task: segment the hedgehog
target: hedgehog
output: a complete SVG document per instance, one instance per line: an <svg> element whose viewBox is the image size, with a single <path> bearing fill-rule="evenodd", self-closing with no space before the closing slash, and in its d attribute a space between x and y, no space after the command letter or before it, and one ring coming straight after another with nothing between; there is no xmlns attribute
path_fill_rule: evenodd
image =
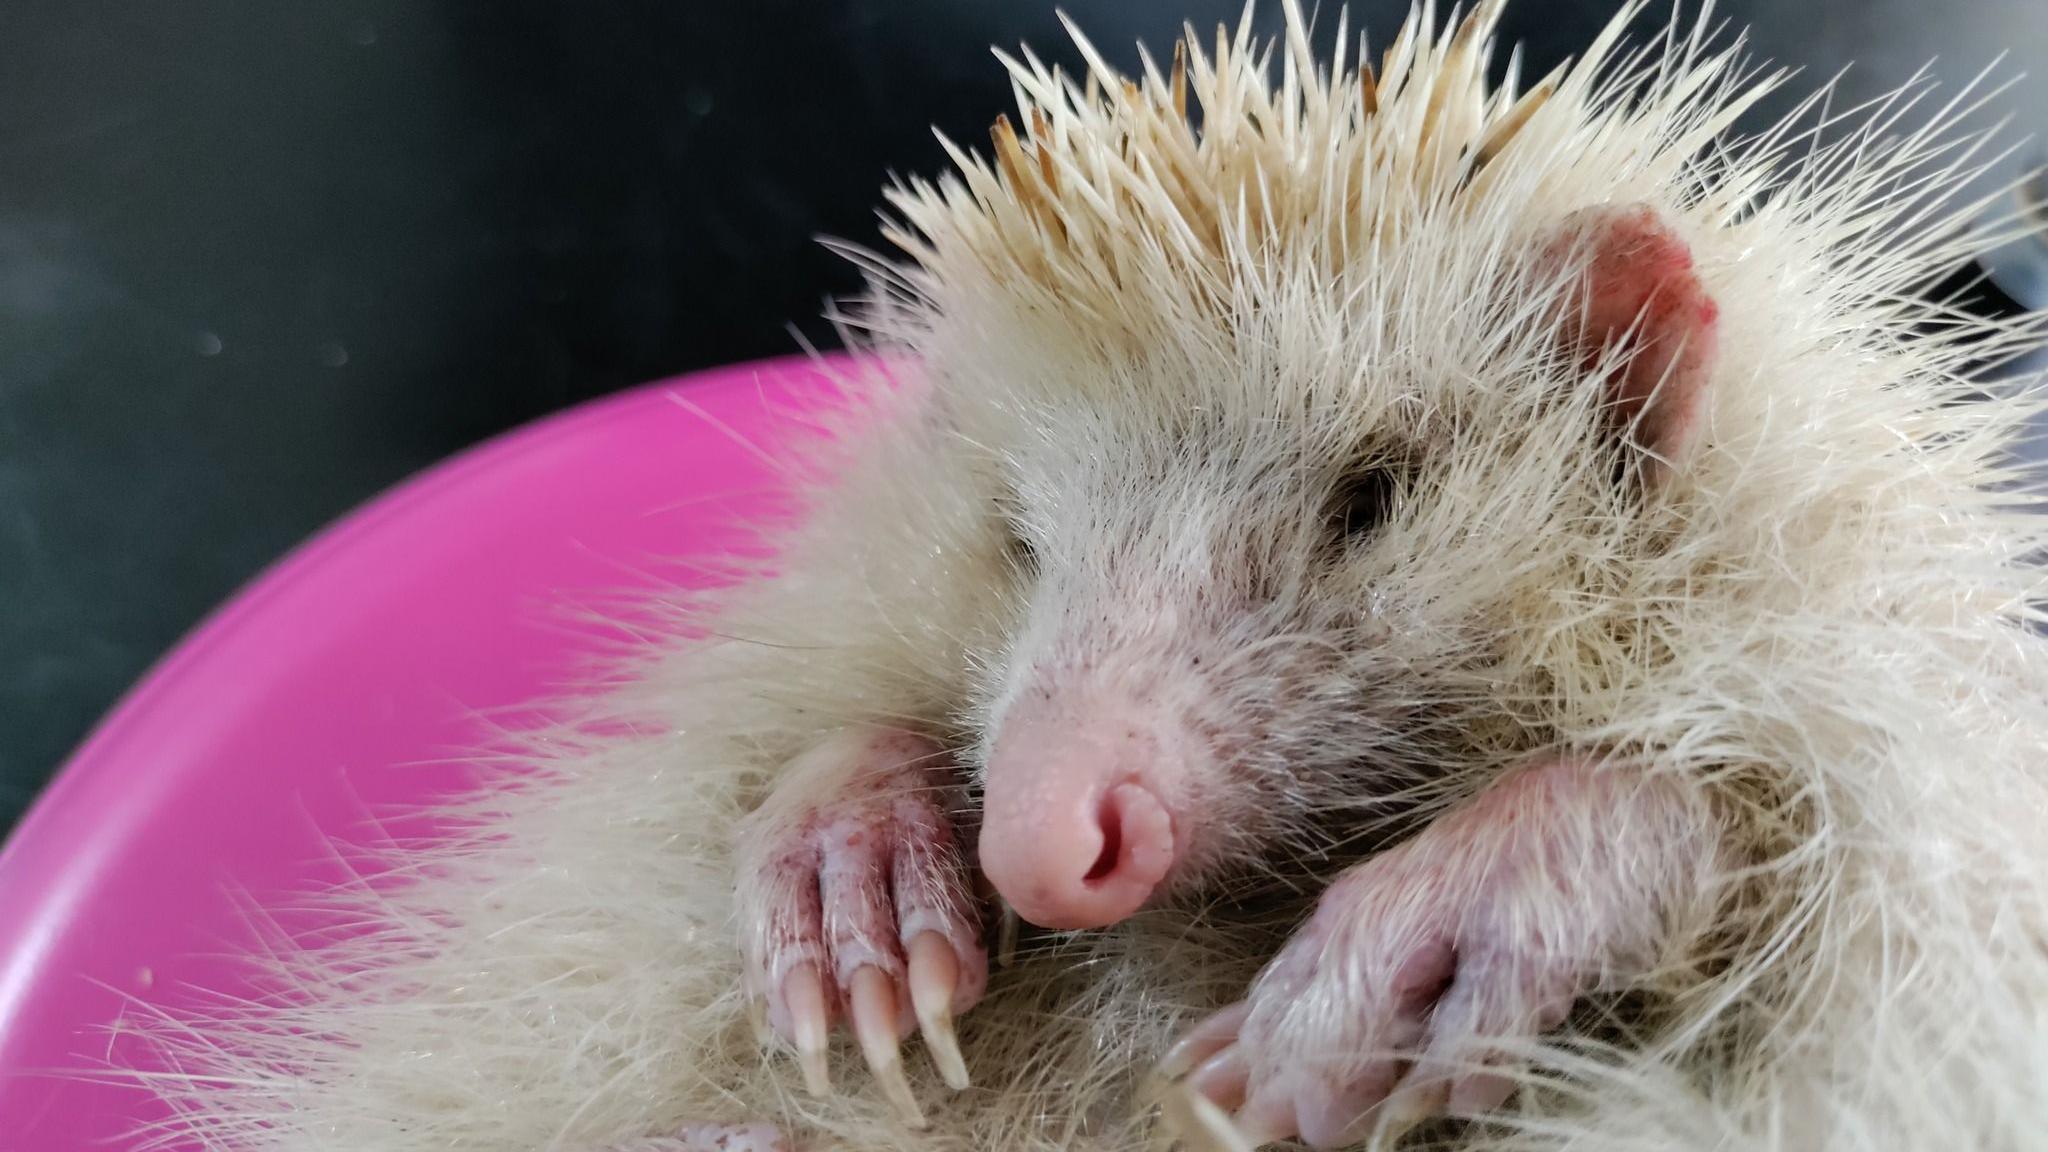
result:
<svg viewBox="0 0 2048 1152"><path fill-rule="evenodd" d="M277 994L161 1008L163 1141L224 1152L794 1149L1244 1149L1270 1145L1628 1150L2038 1148L2048 1132L2048 661L2039 633L2044 523L2012 446L2042 405L2031 387L1985 389L1975 369L2043 343L2043 317L1987 321L1919 290L1965 263L1985 238L1943 195L1986 165L1965 99L1909 132L1910 89L1840 125L1818 94L1773 129L1735 140L1735 123L1779 83L1699 17L1631 47L1629 4L1582 57L1535 83L1489 82L1498 0L1441 22L1424 6L1371 64L1342 21L1327 63L1290 0L1270 45L1243 23L1121 76L1074 30L1085 74L998 52L1018 95L984 155L947 145L957 170L887 191L890 257L849 247L869 290L834 313L852 349L826 431L786 461L802 510L719 587L665 593L660 633L444 813L445 837L386 849L378 881L329 896L351 931L273 942L255 963Z"/></svg>

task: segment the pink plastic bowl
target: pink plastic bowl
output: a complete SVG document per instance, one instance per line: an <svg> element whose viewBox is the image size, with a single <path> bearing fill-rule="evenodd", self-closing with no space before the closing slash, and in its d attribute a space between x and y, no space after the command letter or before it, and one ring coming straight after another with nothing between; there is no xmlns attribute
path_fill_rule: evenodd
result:
<svg viewBox="0 0 2048 1152"><path fill-rule="evenodd" d="M597 638L570 623L573 608L653 585L650 560L717 554L740 544L734 521L772 513L777 482L758 450L803 430L787 413L824 401L833 391L805 361L741 366L655 385L587 406L498 439L434 469L360 510L278 564L188 637L102 722L0 853L0 1152L122 1148L137 1124L163 1115L139 1089L87 1078L133 1052L107 1038L129 997L176 1003L189 986L232 989L235 969L221 957L246 932L249 905L337 877L328 839L366 836L369 813L442 795L469 779L457 761L511 710L559 691L587 669Z"/></svg>

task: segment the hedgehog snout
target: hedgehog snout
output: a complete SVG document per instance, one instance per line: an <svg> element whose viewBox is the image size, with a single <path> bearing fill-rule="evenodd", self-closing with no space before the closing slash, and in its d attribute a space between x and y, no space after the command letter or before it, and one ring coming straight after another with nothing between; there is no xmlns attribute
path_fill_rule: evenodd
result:
<svg viewBox="0 0 2048 1152"><path fill-rule="evenodd" d="M1185 829L1189 816L1178 810L1169 773L1185 766L1167 763L1164 751L1170 744L1140 706L1098 698L1064 706L1049 700L1006 719L994 744L986 770L979 862L987 879L1025 921L1060 930L1114 925L1143 907L1169 874L1179 855L1177 835Z"/></svg>

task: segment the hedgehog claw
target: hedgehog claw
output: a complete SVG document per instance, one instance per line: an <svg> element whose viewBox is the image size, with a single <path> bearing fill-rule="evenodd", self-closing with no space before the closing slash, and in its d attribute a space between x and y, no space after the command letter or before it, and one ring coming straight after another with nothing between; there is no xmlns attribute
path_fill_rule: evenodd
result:
<svg viewBox="0 0 2048 1152"><path fill-rule="evenodd" d="M815 967L806 963L791 971L784 984L784 1001L789 1015L794 1045L807 1090L814 1096L823 1097L832 1093L826 1055L829 1020L824 984Z"/></svg>
<svg viewBox="0 0 2048 1152"><path fill-rule="evenodd" d="M1241 1001L1208 1017L1170 1047L1158 1066L1159 1074L1168 1079L1178 1079L1234 1042L1237 1034L1250 1010L1249 1002Z"/></svg>
<svg viewBox="0 0 2048 1152"><path fill-rule="evenodd" d="M1162 1116L1187 1152L1255 1152L1257 1145L1251 1142L1226 1113L1212 1101L1183 1085L1173 1085L1168 1088L1162 1101Z"/></svg>
<svg viewBox="0 0 2048 1152"><path fill-rule="evenodd" d="M826 1056L833 1029L844 1026L858 1042L879 1091L913 1123L923 1124L900 1046L915 1027L922 1031L939 1075L953 1088L966 1086L968 1076L952 1020L979 1002L987 980L984 922L948 807L952 780L939 745L897 730L855 729L830 738L791 762L789 779L750 818L740 837L737 895L743 913L746 990L765 995L767 1032L794 1048L807 1091L818 1097L832 1093Z"/></svg>
<svg viewBox="0 0 2048 1152"><path fill-rule="evenodd" d="M908 946L908 987L915 1014L928 1051L942 1078L949 1087L957 1091L970 1087L970 1079L954 1028L952 1013L952 1001L959 982L959 960L950 942L937 932L925 932L913 939Z"/></svg>
<svg viewBox="0 0 2048 1152"><path fill-rule="evenodd" d="M903 1070L897 1034L898 1005L895 984L885 972L875 966L863 966L852 978L849 1012L852 1028L876 1082L912 1127L922 1128L926 1122Z"/></svg>

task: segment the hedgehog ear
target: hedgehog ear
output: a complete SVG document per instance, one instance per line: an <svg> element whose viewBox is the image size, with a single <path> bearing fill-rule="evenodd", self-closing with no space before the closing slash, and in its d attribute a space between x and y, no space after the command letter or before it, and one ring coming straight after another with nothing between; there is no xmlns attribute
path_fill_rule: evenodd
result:
<svg viewBox="0 0 2048 1152"><path fill-rule="evenodd" d="M1543 267L1556 268L1567 263L1581 270L1577 291L1565 295L1564 337L1587 373L1599 373L1615 429L1652 457L1651 476L1658 477L1682 462L1697 436L1716 351L1719 308L1696 275L1691 249L1653 209L1639 205L1587 209L1569 216L1544 250Z"/></svg>

